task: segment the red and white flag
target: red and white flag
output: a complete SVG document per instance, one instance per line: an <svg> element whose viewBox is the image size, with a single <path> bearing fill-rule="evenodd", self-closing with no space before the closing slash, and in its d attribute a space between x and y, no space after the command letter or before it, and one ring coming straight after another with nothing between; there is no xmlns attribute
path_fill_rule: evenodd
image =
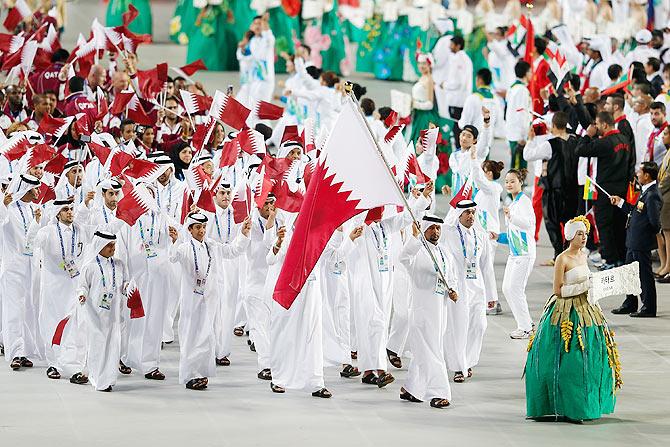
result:
<svg viewBox="0 0 670 447"><path fill-rule="evenodd" d="M233 98L218 90L217 90L213 99L209 112L209 116L226 124L234 129L239 130L243 128L250 114L250 110Z"/></svg>
<svg viewBox="0 0 670 447"><path fill-rule="evenodd" d="M28 163L27 165L28 169L35 167L43 163L51 160L56 154L56 150L49 145L42 143L44 144L39 144L33 147L28 150Z"/></svg>
<svg viewBox="0 0 670 447"><path fill-rule="evenodd" d="M182 76L186 78L191 76L198 71L203 70L208 70L201 58L197 60L184 66L177 68L173 68L176 72L182 74Z"/></svg>
<svg viewBox="0 0 670 447"><path fill-rule="evenodd" d="M208 96L199 95L185 90L180 90L180 93L184 107L188 114L195 115L207 111L210 107L212 103L212 98Z"/></svg>
<svg viewBox="0 0 670 447"><path fill-rule="evenodd" d="M436 127L434 128L420 130L419 142L423 149L426 153L435 155L440 138L440 129Z"/></svg>
<svg viewBox="0 0 670 447"><path fill-rule="evenodd" d="M264 101L256 101L253 107L254 116L262 120L277 120L282 117L284 112L284 108L268 102Z"/></svg>
<svg viewBox="0 0 670 447"><path fill-rule="evenodd" d="M253 129L247 128L238 133L236 138L239 144L241 149L251 155L258 154L266 154L266 148L264 136L259 132Z"/></svg>
<svg viewBox="0 0 670 447"><path fill-rule="evenodd" d="M25 0L16 0L14 7L9 9L7 16L3 23L4 26L8 31L13 32L19 24L25 19L32 15L31 9Z"/></svg>
<svg viewBox="0 0 670 447"><path fill-rule="evenodd" d="M132 227L142 215L152 210L154 201L152 196L144 184L133 185L131 181L126 176L125 182L122 188L123 197L118 203L116 216L125 222Z"/></svg>
<svg viewBox="0 0 670 447"><path fill-rule="evenodd" d="M141 318L145 316L145 312L143 306L142 299L138 288L136 283L134 279L131 279L127 287L126 292L127 302L127 306L130 310L130 318L132 319Z"/></svg>
<svg viewBox="0 0 670 447"><path fill-rule="evenodd" d="M23 46L25 42L25 39L22 34L16 35L8 34L4 33L0 33L0 51L6 54L12 54L20 50Z"/></svg>
<svg viewBox="0 0 670 447"><path fill-rule="evenodd" d="M73 116L68 117L64 118L56 118L49 115L45 115L40 122L37 131L43 134L52 135L56 141L62 136L69 127L75 117Z"/></svg>
<svg viewBox="0 0 670 447"><path fill-rule="evenodd" d="M372 136L357 107L349 97L335 123L320 160L312 177L295 224L294 233L287 251L285 260L274 290L273 299L285 308L289 308L299 293L335 230L349 219L364 211L383 205L404 206L404 198L385 164L378 153Z"/></svg>
<svg viewBox="0 0 670 447"><path fill-rule="evenodd" d="M304 126L302 138L304 143L304 149L306 154L308 154L316 149L315 122L313 118L308 118L304 120Z"/></svg>
<svg viewBox="0 0 670 447"><path fill-rule="evenodd" d="M460 201L465 200L471 200L473 193L473 186L472 182L469 177L459 190L453 197L449 203L451 207L455 208Z"/></svg>
<svg viewBox="0 0 670 447"><path fill-rule="evenodd" d="M219 168L229 167L235 165L241 150L241 149L238 141L236 137L235 139L224 142L221 152L221 157L219 163Z"/></svg>
<svg viewBox="0 0 670 447"><path fill-rule="evenodd" d="M138 182L143 182L150 183L157 179L168 169L170 168L170 165L164 164L159 164L146 160L135 158L130 161L123 173L128 176L134 178Z"/></svg>
<svg viewBox="0 0 670 447"><path fill-rule="evenodd" d="M24 156L25 154L32 145L25 133L18 133L9 138L0 148L0 154L4 155L9 161L17 160Z"/></svg>
<svg viewBox="0 0 670 447"><path fill-rule="evenodd" d="M414 149L414 146L411 141L407 146L401 158L398 162L397 175L402 181L404 186L404 182L409 181L410 174L416 176L416 184L424 184L430 181L430 178L425 174L424 174L419 165Z"/></svg>

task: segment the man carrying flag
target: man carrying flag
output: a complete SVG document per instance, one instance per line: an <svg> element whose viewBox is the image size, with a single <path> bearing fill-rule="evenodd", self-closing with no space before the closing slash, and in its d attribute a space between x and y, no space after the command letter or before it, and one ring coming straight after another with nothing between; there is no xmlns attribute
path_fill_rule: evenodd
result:
<svg viewBox="0 0 670 447"><path fill-rule="evenodd" d="M288 310L308 278L336 228L364 211L385 205L402 206L406 203L389 167L379 153L372 135L362 115L351 99L347 99L323 150L323 155L312 176L293 234L274 292L274 300ZM363 382L383 387L394 381L393 376L387 372L386 346L392 294L391 271L388 236L411 223L412 218L405 212L377 220L364 229L362 216L352 220L345 235L343 250L348 253L347 266L354 276L350 282L356 286L351 292L357 328L359 364L364 371ZM429 205L433 186L431 182L412 206L415 215L420 215ZM327 209L317 204L329 203Z"/></svg>

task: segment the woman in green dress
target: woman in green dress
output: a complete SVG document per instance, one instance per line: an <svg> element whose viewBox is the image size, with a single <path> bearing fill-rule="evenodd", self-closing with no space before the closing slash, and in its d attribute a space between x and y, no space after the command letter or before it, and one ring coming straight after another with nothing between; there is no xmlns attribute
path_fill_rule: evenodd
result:
<svg viewBox="0 0 670 447"><path fill-rule="evenodd" d="M295 48L293 38L300 39L300 26L298 16L289 16L283 6L270 7L267 11L269 15L269 25L275 37L275 55L288 54L294 54ZM286 60L282 57L275 57L275 73L286 73Z"/></svg>
<svg viewBox="0 0 670 447"><path fill-rule="evenodd" d="M180 45L187 45L195 27L195 23L200 11L200 8L195 7L193 0L178 0L173 16L169 23L169 34L172 41Z"/></svg>
<svg viewBox="0 0 670 447"><path fill-rule="evenodd" d="M343 28L337 13L338 4L337 0L334 0L333 9L324 13L321 19L321 31L322 35L329 36L331 42L329 48L321 51L322 63L321 67L323 71L332 71L339 75L342 75L341 62L347 58Z"/></svg>
<svg viewBox="0 0 670 447"><path fill-rule="evenodd" d="M569 242L569 247L556 258L552 296L546 304L535 335L530 339L525 370L526 388L527 416L536 419L548 417L580 421L597 419L614 411L617 390L622 384L619 356L613 333L609 328L600 307L589 302L590 273L587 263L587 253L584 249L590 227L588 220L582 215L567 222L564 229L565 240Z"/></svg>
<svg viewBox="0 0 670 447"><path fill-rule="evenodd" d="M107 26L118 26L123 25L123 13L127 12L131 3L139 12L138 16L130 23L128 27L133 33L140 34L147 34L152 35L152 15L149 0L109 0L106 16L106 22Z"/></svg>
<svg viewBox="0 0 670 447"><path fill-rule="evenodd" d="M237 46L230 43L240 42L255 15L245 0L224 0L220 2L212 2L201 9L197 9L198 13L192 30L188 38L187 63L202 59L209 71L232 71L240 69L236 54Z"/></svg>

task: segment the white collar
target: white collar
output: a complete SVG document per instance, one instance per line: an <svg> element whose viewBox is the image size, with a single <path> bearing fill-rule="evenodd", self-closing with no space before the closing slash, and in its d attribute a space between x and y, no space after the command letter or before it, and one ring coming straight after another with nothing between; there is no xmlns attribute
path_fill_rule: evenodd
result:
<svg viewBox="0 0 670 447"><path fill-rule="evenodd" d="M652 186L656 184L656 180L653 181L644 185L642 185L642 190L641 188L642 193L643 193Z"/></svg>

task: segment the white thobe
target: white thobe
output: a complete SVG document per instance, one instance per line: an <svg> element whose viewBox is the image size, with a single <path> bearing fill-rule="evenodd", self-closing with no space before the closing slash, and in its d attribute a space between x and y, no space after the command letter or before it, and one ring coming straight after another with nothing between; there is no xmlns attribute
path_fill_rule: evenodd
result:
<svg viewBox="0 0 670 447"><path fill-rule="evenodd" d="M268 276L269 280L266 284L266 292L271 298L271 321L270 325L271 341L271 367L273 383L284 388L313 392L324 388L324 379L323 375L324 357L322 317L322 295L320 285L320 261L316 264L300 292L288 310L283 308L271 297L290 243L291 234L288 234L276 255L271 247L266 256L269 267Z"/></svg>
<svg viewBox="0 0 670 447"><path fill-rule="evenodd" d="M219 269L218 265L222 258L229 258L238 256L248 247L249 239L241 235L237 237L233 244L227 245L220 244L212 240L198 241L189 236L183 240L179 240L169 248L169 258L171 263L178 263L182 278L180 292L180 317L178 330L180 346L179 383L184 384L193 379L216 376L214 320L218 302L217 283L210 275ZM204 280L204 286L198 287L197 282Z"/></svg>
<svg viewBox="0 0 670 447"><path fill-rule="evenodd" d="M119 370L119 362L121 351L121 314L123 309L127 308L127 300L124 293L127 285L127 271L125 263L115 258L107 258L97 255L92 261L84 265L81 272L76 293L77 297L84 296L86 299L82 306L82 311L86 329L87 362L88 376L91 383L96 390L103 390L116 384L116 380Z"/></svg>
<svg viewBox="0 0 670 447"><path fill-rule="evenodd" d="M475 225L469 229L457 223L455 227L444 227L443 233L444 245L453 260L453 267L457 279L456 286L460 298L455 302L449 300L448 306L449 310L447 334L445 345L448 366L450 370L465 372L478 364L484 335L487 326L486 315L486 302L491 290L496 287L493 272L493 265L488 260L490 253L486 241L488 234ZM461 242L461 233L463 238Z"/></svg>
<svg viewBox="0 0 670 447"><path fill-rule="evenodd" d="M417 238L410 236L403 249L400 259L411 280L410 288L413 299L410 314L410 330L408 343L412 354L404 387L407 391L419 400L426 401L436 398L451 400L451 394L445 356L445 337L448 325L448 294L438 287L438 274L431 258ZM449 284L458 292L453 272L453 262L448 251L438 245L428 243L428 247L439 264Z"/></svg>
<svg viewBox="0 0 670 447"><path fill-rule="evenodd" d="M172 296L178 296L178 290L166 287L172 274L168 260L168 250L171 243L168 231L168 224L163 215L150 212L141 216L133 227L124 228L128 244L128 261L130 276L135 280L142 299L145 317L128 320L128 350L123 360L126 365L140 370L143 375L159 368L159 363L164 323L167 311L167 303L173 300Z"/></svg>
<svg viewBox="0 0 670 447"><path fill-rule="evenodd" d="M3 339L5 350L5 359L10 362L16 357L25 357L28 352L37 352L37 327L30 327L29 322L37 321L37 315L27 314L33 310L37 312L38 307L31 304L32 298L30 286L33 272L32 257L32 248L26 249L27 241L26 235L33 219L33 204L17 201L8 205L0 204L0 222L2 226L3 255L2 266L0 273L0 287L2 291L2 319Z"/></svg>
<svg viewBox="0 0 670 447"><path fill-rule="evenodd" d="M244 279L242 276L243 272L240 267L243 256L227 259L222 259L218 271L214 275L218 283L217 288L219 299L219 303L214 322L216 338L216 359L227 357L231 354L232 338L237 305L243 294ZM207 237L225 245L231 245L240 232L241 224L235 224L234 215L231 205L225 209L216 206L216 213L207 213L209 219L207 229Z"/></svg>
<svg viewBox="0 0 670 447"><path fill-rule="evenodd" d="M399 214L383 219L364 228L363 235L353 242L347 237L344 241L345 251L348 255L347 264L352 274L350 290L358 343L358 364L363 371L387 369L387 355L386 351L392 298L392 279L391 256L389 249L389 236L410 224L412 219L407 212ZM412 206L415 215L419 219L430 202L421 195Z"/></svg>
<svg viewBox="0 0 670 447"><path fill-rule="evenodd" d="M45 350L47 366L54 367L66 375L71 375L82 371L85 363L85 350L80 349L85 338L80 323L83 316L77 299L76 290L81 269L81 257L84 245L90 237L85 228L76 223L66 225L53 221L40 228L35 221L29 230L28 237L34 238L33 245L41 247L40 254L41 267L40 271L39 322L40 331ZM69 315L68 331L64 333L59 346L52 345L52 339L58 323Z"/></svg>

